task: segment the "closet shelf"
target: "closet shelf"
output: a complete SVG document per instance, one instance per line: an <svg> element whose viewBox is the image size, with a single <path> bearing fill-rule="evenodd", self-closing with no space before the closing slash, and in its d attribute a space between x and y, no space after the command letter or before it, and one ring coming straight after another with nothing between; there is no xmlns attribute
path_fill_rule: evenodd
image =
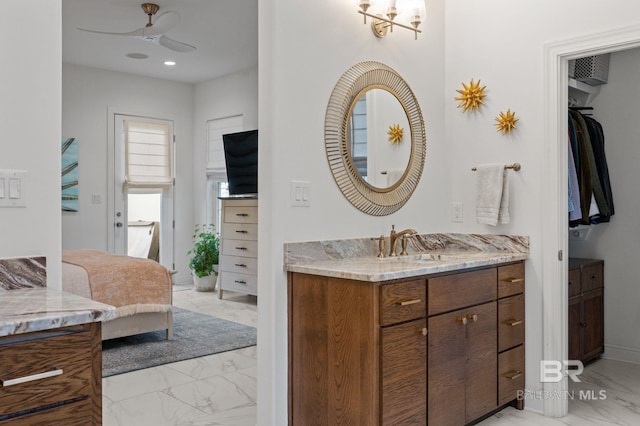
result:
<svg viewBox="0 0 640 426"><path fill-rule="evenodd" d="M586 106L590 104L593 100L599 93L601 88L600 86L593 86L583 83L572 78L569 78L568 86L570 91L568 92L569 98L569 106Z"/></svg>

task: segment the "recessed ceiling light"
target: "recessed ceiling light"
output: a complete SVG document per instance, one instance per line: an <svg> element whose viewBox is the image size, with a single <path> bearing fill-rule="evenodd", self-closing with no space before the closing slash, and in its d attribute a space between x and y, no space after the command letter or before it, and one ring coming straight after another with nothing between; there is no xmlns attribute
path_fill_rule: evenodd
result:
<svg viewBox="0 0 640 426"><path fill-rule="evenodd" d="M176 65L176 62L174 61L167 60L169 61L164 61L164 65L168 66L172 66Z"/></svg>
<svg viewBox="0 0 640 426"><path fill-rule="evenodd" d="M149 56L145 54L139 53L130 53L125 55L128 57L134 59L147 59Z"/></svg>

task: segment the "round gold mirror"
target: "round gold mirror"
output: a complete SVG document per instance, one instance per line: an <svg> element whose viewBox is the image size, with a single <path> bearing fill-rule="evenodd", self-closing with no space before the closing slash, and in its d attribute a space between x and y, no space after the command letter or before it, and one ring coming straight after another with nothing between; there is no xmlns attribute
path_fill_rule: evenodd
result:
<svg viewBox="0 0 640 426"><path fill-rule="evenodd" d="M325 118L325 146L328 162L337 185L350 203L360 210L370 215L381 216L391 214L403 206L416 188L421 176L426 155L426 139L423 117L418 103L411 89L398 73L386 65L376 62L363 62L355 65L345 72L337 83L330 97Z"/></svg>

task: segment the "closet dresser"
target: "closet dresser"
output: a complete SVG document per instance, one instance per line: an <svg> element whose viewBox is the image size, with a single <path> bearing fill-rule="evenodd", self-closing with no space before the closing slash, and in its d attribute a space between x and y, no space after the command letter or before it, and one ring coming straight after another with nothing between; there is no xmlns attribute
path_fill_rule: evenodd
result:
<svg viewBox="0 0 640 426"><path fill-rule="evenodd" d="M221 253L219 271L219 298L223 298L223 291L228 290L257 296L257 255L258 233L258 199L254 196L247 197L238 197L222 198Z"/></svg>

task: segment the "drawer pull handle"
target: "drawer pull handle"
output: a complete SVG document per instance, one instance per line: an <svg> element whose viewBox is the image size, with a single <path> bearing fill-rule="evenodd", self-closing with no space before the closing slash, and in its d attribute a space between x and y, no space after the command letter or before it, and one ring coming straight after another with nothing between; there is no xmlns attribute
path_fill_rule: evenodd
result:
<svg viewBox="0 0 640 426"><path fill-rule="evenodd" d="M400 306L406 306L420 303L421 301L421 299L413 299L415 300L411 300L400 302L395 303Z"/></svg>
<svg viewBox="0 0 640 426"><path fill-rule="evenodd" d="M427 336L428 332L428 329L425 327L421 328L417 328L415 332L424 336Z"/></svg>
<svg viewBox="0 0 640 426"><path fill-rule="evenodd" d="M596 279L596 276L595 275L591 275L591 279L594 280Z"/></svg>
<svg viewBox="0 0 640 426"><path fill-rule="evenodd" d="M464 318L457 318L456 317L455 322L458 322L464 325L466 325L468 321L467 317L462 317Z"/></svg>
<svg viewBox="0 0 640 426"><path fill-rule="evenodd" d="M248 266L245 264L237 264L236 262L235 266L238 267L246 268Z"/></svg>
<svg viewBox="0 0 640 426"><path fill-rule="evenodd" d="M473 322L477 322L478 318L478 315L476 314L470 315L472 314L467 314L466 317L468 320L472 320Z"/></svg>
<svg viewBox="0 0 640 426"><path fill-rule="evenodd" d="M517 370L516 371L512 371L508 373L505 374L505 377L511 380L513 380L517 378L522 376L522 372Z"/></svg>
<svg viewBox="0 0 640 426"><path fill-rule="evenodd" d="M243 217L247 217L250 215L246 213L236 213L236 216Z"/></svg>
<svg viewBox="0 0 640 426"><path fill-rule="evenodd" d="M568 283L569 287L570 286L573 284L570 280Z"/></svg>
<svg viewBox="0 0 640 426"><path fill-rule="evenodd" d="M523 324L523 320L513 319L512 320L508 320L506 323L511 326L515 326Z"/></svg>
<svg viewBox="0 0 640 426"><path fill-rule="evenodd" d="M524 278L510 278L503 281L505 281L511 283L516 283L523 282L524 280Z"/></svg>
<svg viewBox="0 0 640 426"><path fill-rule="evenodd" d="M246 230L236 230L235 232L237 233L246 234L249 232Z"/></svg>
<svg viewBox="0 0 640 426"><path fill-rule="evenodd" d="M233 282L240 284L245 284L246 286L247 282L243 280L236 280Z"/></svg>
<svg viewBox="0 0 640 426"><path fill-rule="evenodd" d="M63 374L63 369L57 369L37 374L21 377L13 379L5 380L0 379L0 383L2 384L2 387L8 387L14 385L25 383L42 379L57 376Z"/></svg>
<svg viewBox="0 0 640 426"><path fill-rule="evenodd" d="M236 250L240 250L245 251L247 250L247 247L235 247Z"/></svg>

